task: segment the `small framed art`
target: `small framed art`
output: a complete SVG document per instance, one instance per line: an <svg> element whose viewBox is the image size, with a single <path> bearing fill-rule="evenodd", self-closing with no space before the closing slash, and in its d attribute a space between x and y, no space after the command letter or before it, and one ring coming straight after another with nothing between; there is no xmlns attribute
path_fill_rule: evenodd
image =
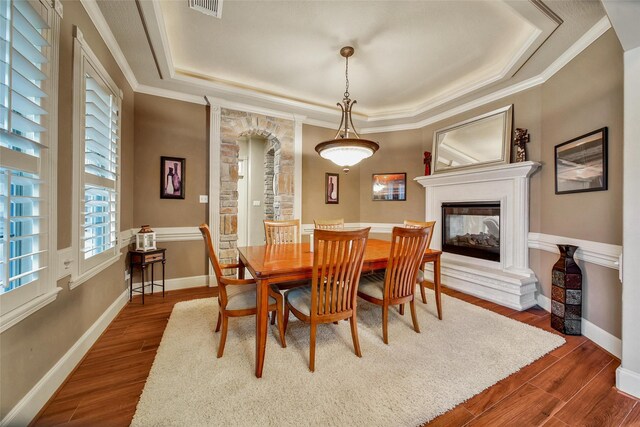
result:
<svg viewBox="0 0 640 427"><path fill-rule="evenodd" d="M160 197L163 199L185 199L185 158L169 157L161 156L160 175Z"/></svg>
<svg viewBox="0 0 640 427"><path fill-rule="evenodd" d="M389 173L387 174L373 174L372 179L372 200L377 201L406 201L406 173Z"/></svg>
<svg viewBox="0 0 640 427"><path fill-rule="evenodd" d="M607 150L608 128L604 127L555 146L555 194L561 194L607 190Z"/></svg>
<svg viewBox="0 0 640 427"><path fill-rule="evenodd" d="M325 173L325 204L339 204L339 175L334 173Z"/></svg>

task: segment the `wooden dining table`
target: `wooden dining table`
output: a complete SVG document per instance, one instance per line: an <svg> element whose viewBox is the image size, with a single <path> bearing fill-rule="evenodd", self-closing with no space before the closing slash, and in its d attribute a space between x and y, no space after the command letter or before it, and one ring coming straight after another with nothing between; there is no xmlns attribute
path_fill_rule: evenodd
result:
<svg viewBox="0 0 640 427"><path fill-rule="evenodd" d="M256 303L257 308L256 321L256 359L255 374L257 378L262 378L265 355L268 325L268 309L269 287L273 284L293 282L312 278L313 254L308 243L283 244L242 247L238 247L240 264L245 266L257 282ZM386 268L392 242L375 239L369 239L366 246L363 264L363 273ZM438 250L426 249L423 259L423 263L434 262L434 285L438 312L441 313L440 289L440 260L442 251Z"/></svg>

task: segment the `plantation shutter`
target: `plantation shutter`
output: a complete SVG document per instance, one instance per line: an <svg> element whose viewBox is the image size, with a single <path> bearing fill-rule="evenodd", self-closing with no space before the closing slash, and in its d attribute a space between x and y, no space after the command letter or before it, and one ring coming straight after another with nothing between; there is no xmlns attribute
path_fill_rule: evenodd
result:
<svg viewBox="0 0 640 427"><path fill-rule="evenodd" d="M16 290L29 298L37 296L39 290L35 286L46 263L44 256L47 247L45 187L41 181L43 157L46 146L44 135L47 129L47 87L49 48L49 28L39 9L40 3L23 0L1 0L0 5L0 296ZM15 308L11 298L3 298L3 313Z"/></svg>
<svg viewBox="0 0 640 427"><path fill-rule="evenodd" d="M84 70L85 103L84 120L84 161L83 184L82 235L81 249L85 261L95 257L95 262L84 263L90 267L102 261L98 255L107 252L112 255L117 243L118 164L119 130L119 99L90 64L86 63Z"/></svg>

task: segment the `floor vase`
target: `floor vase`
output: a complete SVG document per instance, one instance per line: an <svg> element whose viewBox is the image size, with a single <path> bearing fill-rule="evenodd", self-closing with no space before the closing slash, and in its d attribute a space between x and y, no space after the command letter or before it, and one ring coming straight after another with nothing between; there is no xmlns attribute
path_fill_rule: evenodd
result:
<svg viewBox="0 0 640 427"><path fill-rule="evenodd" d="M560 257L554 265L552 271L551 326L556 330L564 334L571 335L581 335L582 301L582 272L574 259L574 255L578 247L571 245L557 245L560 251Z"/></svg>

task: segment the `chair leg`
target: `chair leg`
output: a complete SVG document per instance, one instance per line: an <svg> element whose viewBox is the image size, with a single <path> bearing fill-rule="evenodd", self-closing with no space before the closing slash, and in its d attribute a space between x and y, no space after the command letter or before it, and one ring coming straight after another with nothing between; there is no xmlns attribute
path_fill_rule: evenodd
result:
<svg viewBox="0 0 640 427"><path fill-rule="evenodd" d="M276 312L274 312L276 311L272 312L271 316L271 320L270 324L273 325L275 324L276 318Z"/></svg>
<svg viewBox="0 0 640 427"><path fill-rule="evenodd" d="M423 304L427 304L424 282L420 282L419 284L422 300Z"/></svg>
<svg viewBox="0 0 640 427"><path fill-rule="evenodd" d="M410 301L410 307L411 313L414 329L417 333L420 333L420 330L417 318L415 306L415 299L414 299Z"/></svg>
<svg viewBox="0 0 640 427"><path fill-rule="evenodd" d="M357 322L355 312L354 312L353 316L349 319L350 321L352 337L355 351L355 353L358 357L362 357L359 342L357 328Z"/></svg>
<svg viewBox="0 0 640 427"><path fill-rule="evenodd" d="M215 332L219 332L221 324L221 312L219 311L218 315L217 324L215 330Z"/></svg>
<svg viewBox="0 0 640 427"><path fill-rule="evenodd" d="M316 336L316 332L317 326L316 324L312 322L310 328L310 355L309 368L311 372L315 372L315 358Z"/></svg>
<svg viewBox="0 0 640 427"><path fill-rule="evenodd" d="M400 304L398 310L400 315L404 315L404 310L405 306L404 304Z"/></svg>
<svg viewBox="0 0 640 427"><path fill-rule="evenodd" d="M286 346L284 320L282 305L280 301L278 301L277 304L276 314L278 318L277 321L278 329L282 348L286 348Z"/></svg>
<svg viewBox="0 0 640 427"><path fill-rule="evenodd" d="M388 345L388 309L389 309L388 305L384 305L383 308L383 318L382 322L383 334L383 342Z"/></svg>
<svg viewBox="0 0 640 427"><path fill-rule="evenodd" d="M286 335L286 332L288 324L290 311L288 305L285 301L284 306L284 313L283 330L283 334Z"/></svg>
<svg viewBox="0 0 640 427"><path fill-rule="evenodd" d="M228 317L223 315L222 316L222 330L219 343L219 347L217 357L220 358L224 355L223 354L225 346L226 339L228 326Z"/></svg>

